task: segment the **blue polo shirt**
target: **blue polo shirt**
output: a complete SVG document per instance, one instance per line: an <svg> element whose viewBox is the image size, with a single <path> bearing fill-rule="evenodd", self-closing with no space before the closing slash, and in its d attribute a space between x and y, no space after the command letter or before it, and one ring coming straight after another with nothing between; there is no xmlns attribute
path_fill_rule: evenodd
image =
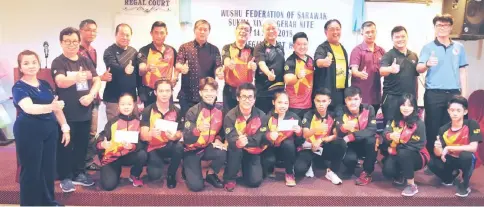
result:
<svg viewBox="0 0 484 207"><path fill-rule="evenodd" d="M419 63L426 64L433 50L435 55L438 59L438 65L431 67L427 70L425 87L428 89L461 89L460 78L460 74L459 69L464 67L468 65L466 54L463 45L459 42L451 41L451 44L447 47L439 42L436 38L434 41L429 43L425 45L421 51L419 59Z"/></svg>

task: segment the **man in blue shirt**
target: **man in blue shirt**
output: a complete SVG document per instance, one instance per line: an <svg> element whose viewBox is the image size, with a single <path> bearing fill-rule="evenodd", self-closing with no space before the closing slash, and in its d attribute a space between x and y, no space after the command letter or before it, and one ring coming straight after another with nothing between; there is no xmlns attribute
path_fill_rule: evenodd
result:
<svg viewBox="0 0 484 207"><path fill-rule="evenodd" d="M449 115L446 111L448 102L454 95L459 94L467 97L467 68L468 64L464 48L461 43L452 41L449 36L452 30L453 22L452 16L448 14L438 15L433 19L436 39L424 46L420 54L419 63L416 70L420 73L427 72L426 77L424 101L425 111L425 120L427 140L427 148L429 152L433 152L434 144L439 128L450 121Z"/></svg>

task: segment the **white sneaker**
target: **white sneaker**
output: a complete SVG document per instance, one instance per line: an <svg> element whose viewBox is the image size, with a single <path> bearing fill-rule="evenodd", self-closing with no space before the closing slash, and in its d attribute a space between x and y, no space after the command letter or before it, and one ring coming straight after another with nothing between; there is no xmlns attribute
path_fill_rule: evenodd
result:
<svg viewBox="0 0 484 207"><path fill-rule="evenodd" d="M309 169L308 170L305 175L307 177L313 178L314 177L314 173L312 168L312 164L311 164Z"/></svg>
<svg viewBox="0 0 484 207"><path fill-rule="evenodd" d="M326 179L330 180L333 184L337 185L342 184L342 180L332 171L327 171L326 175L325 176Z"/></svg>

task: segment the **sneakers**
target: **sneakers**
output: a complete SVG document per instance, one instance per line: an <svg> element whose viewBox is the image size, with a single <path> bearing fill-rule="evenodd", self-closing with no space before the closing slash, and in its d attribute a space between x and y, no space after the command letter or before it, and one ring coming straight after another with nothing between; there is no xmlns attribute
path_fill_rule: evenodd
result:
<svg viewBox="0 0 484 207"><path fill-rule="evenodd" d="M308 170L305 174L306 178L307 177L313 178L314 177L314 173L312 167L312 163Z"/></svg>
<svg viewBox="0 0 484 207"><path fill-rule="evenodd" d="M73 180L67 179L65 179L60 182L60 187L61 189L64 193L73 192L76 190L74 185L72 181Z"/></svg>
<svg viewBox="0 0 484 207"><path fill-rule="evenodd" d="M332 171L330 171L328 170L325 176L325 178L332 182L333 184L337 185L342 184L342 180Z"/></svg>
<svg viewBox="0 0 484 207"><path fill-rule="evenodd" d="M285 176L286 186L292 187L296 186L296 182L295 179L294 174L286 174Z"/></svg>
<svg viewBox="0 0 484 207"><path fill-rule="evenodd" d="M207 172L205 181L207 182L216 188L224 188L224 186L222 182L220 180L216 174L208 174L208 172Z"/></svg>
<svg viewBox="0 0 484 207"><path fill-rule="evenodd" d="M461 197L466 197L470 194L471 190L470 187L464 187L461 183L459 186L458 184L457 190L455 194L456 196Z"/></svg>
<svg viewBox="0 0 484 207"><path fill-rule="evenodd" d="M144 185L143 180L138 177L131 175L130 174L129 181L132 182L133 186L136 187L140 187Z"/></svg>
<svg viewBox="0 0 484 207"><path fill-rule="evenodd" d="M355 184L358 185L362 186L366 185L370 183L372 179L371 175L366 173L365 171L362 171L359 177L356 179Z"/></svg>
<svg viewBox="0 0 484 207"><path fill-rule="evenodd" d="M276 178L276 174L275 171L273 171L269 173L268 174L267 176L272 179Z"/></svg>
<svg viewBox="0 0 484 207"><path fill-rule="evenodd" d="M411 184L413 185L407 185L403 191L402 192L402 196L406 196L408 197L413 196L418 193L418 189L416 184Z"/></svg>
<svg viewBox="0 0 484 207"><path fill-rule="evenodd" d="M461 182L460 180L457 176L452 182L448 183L447 183L443 181L442 182L441 184L448 187L456 185L457 187Z"/></svg>
<svg viewBox="0 0 484 207"><path fill-rule="evenodd" d="M93 163L89 164L87 167L86 165L86 170L95 171L99 171L101 169L101 165L100 167L99 165L95 163Z"/></svg>
<svg viewBox="0 0 484 207"><path fill-rule="evenodd" d="M224 189L229 192L233 192L236 186L236 182L234 181L230 181L226 183L225 182Z"/></svg>
<svg viewBox="0 0 484 207"><path fill-rule="evenodd" d="M425 175L434 175L434 173L430 170L431 169L427 167L429 166L425 167L424 172Z"/></svg>
<svg viewBox="0 0 484 207"><path fill-rule="evenodd" d="M399 176L401 177L396 178L393 180L393 184L397 186L401 186L405 185L406 181L403 176Z"/></svg>
<svg viewBox="0 0 484 207"><path fill-rule="evenodd" d="M93 180L87 175L83 173L81 173L71 182L75 185L86 186L91 186L95 184Z"/></svg>

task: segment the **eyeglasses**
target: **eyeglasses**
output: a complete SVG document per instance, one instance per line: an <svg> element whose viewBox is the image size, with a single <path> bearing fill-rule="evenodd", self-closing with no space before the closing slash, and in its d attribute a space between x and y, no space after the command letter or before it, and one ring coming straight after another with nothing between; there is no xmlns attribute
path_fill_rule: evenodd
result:
<svg viewBox="0 0 484 207"><path fill-rule="evenodd" d="M253 96L247 96L244 95L240 96L240 99L244 101L248 100L251 101L255 99L255 97Z"/></svg>
<svg viewBox="0 0 484 207"><path fill-rule="evenodd" d="M76 46L79 45L80 42L78 41L64 40L63 39L63 43L67 45L72 45L72 44Z"/></svg>
<svg viewBox="0 0 484 207"><path fill-rule="evenodd" d="M439 24L435 25L436 28L443 29L447 29L451 27L453 25L448 24L442 25L444 24Z"/></svg>

